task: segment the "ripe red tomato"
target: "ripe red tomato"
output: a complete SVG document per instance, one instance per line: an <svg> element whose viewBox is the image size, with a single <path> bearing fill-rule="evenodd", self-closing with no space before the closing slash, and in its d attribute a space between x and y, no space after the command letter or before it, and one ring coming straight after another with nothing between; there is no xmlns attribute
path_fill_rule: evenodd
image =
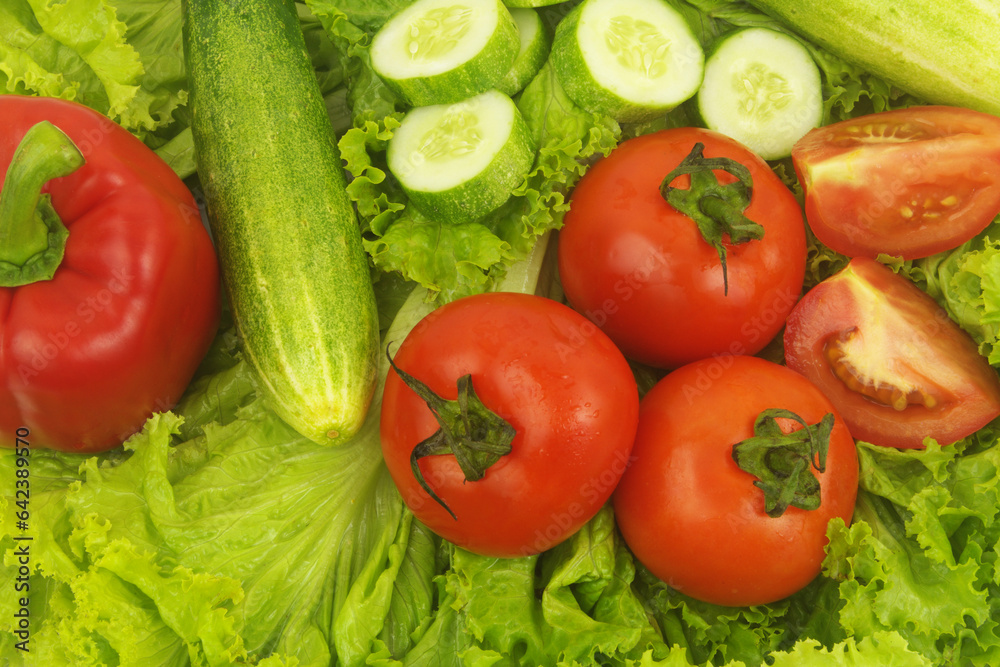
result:
<svg viewBox="0 0 1000 667"><path fill-rule="evenodd" d="M753 356L724 356L695 362L667 374L642 400L632 462L613 496L616 519L626 542L642 565L673 588L696 599L727 606L747 606L777 601L800 590L818 575L825 552L827 522L838 516L848 523L853 513L858 483L858 457L851 434L828 399L808 380L783 366ZM764 492L755 485L755 477L736 465L732 447L754 435L754 423L762 411L775 408L790 410L811 427L830 414L834 415L824 471L814 473L819 482L819 507L808 511L791 505L778 517L766 514ZM797 430L802 426L779 420L782 432Z"/></svg>
<svg viewBox="0 0 1000 667"><path fill-rule="evenodd" d="M799 203L764 161L730 138L699 127L664 130L627 140L588 170L575 188L559 239L559 272L569 303L601 327L629 358L661 368L671 368L715 354L755 354L776 335L802 290L806 252L805 228ZM661 194L661 183L701 142L707 158L728 157L749 169L753 187L745 216L764 227L763 239L734 244L726 234L721 242L726 252L726 277L717 249L704 239L693 219L667 202ZM711 171L723 184L733 184L737 178L716 168ZM691 177L683 174L671 183L679 190L690 188Z"/></svg>
<svg viewBox="0 0 1000 667"><path fill-rule="evenodd" d="M601 331L572 309L547 298L517 293L490 293L459 299L436 309L415 327L394 355L394 365L444 398L456 400L458 379L469 374L474 391L483 404L515 429L509 453L500 457L477 481L468 481L454 455L420 457L418 467L429 486L454 514L455 518L420 485L411 468L411 454L416 446L440 428L426 402L406 385L394 369L386 380L381 411L382 447L387 466L404 500L417 518L439 535L472 552L494 556L519 556L542 552L573 534L605 504L626 467L635 434L639 397L634 377L623 355Z"/></svg>
<svg viewBox="0 0 1000 667"><path fill-rule="evenodd" d="M858 256L840 272L820 283L806 294L788 318L784 339L786 364L818 385L838 408L856 438L875 444L903 448L921 448L925 437L932 437L944 446L965 437L1000 415L1000 381L969 335L956 325L932 298L903 277L875 261Z"/></svg>
<svg viewBox="0 0 1000 667"><path fill-rule="evenodd" d="M806 220L818 239L833 250L849 256L876 257L881 252L911 260L954 248L981 232L1000 211L1000 117L956 107L932 106L896 110L859 117L812 130L793 147L792 159L804 189Z"/></svg>

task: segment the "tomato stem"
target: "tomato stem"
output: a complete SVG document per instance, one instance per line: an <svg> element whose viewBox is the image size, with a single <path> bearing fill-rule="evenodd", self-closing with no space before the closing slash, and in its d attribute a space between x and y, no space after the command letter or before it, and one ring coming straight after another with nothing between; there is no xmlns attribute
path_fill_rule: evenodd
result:
<svg viewBox="0 0 1000 667"><path fill-rule="evenodd" d="M703 237L718 253L723 272L724 292L728 294L727 249L723 239L728 236L728 244L739 244L763 238L764 228L758 223L747 218L744 213L751 201L753 185L751 173L746 166L730 158L705 158L703 154L704 144L698 141L680 164L663 179L660 188L661 196L674 208L694 221ZM723 185L714 174L714 170L723 170L738 178L735 182ZM687 190L670 186L677 177L690 174L690 185Z"/></svg>
<svg viewBox="0 0 1000 667"><path fill-rule="evenodd" d="M60 130L47 121L42 121L29 129L16 149L0 191L0 286L13 287L52 278L63 258L68 232L53 208L48 194L42 194L42 189L49 180L72 173L84 164L84 158L72 141Z"/></svg>
<svg viewBox="0 0 1000 667"><path fill-rule="evenodd" d="M741 469L758 478L753 484L764 491L766 513L772 517L781 516L790 505L806 510L814 510L820 506L820 483L810 468L824 472L830 437L834 423L834 414L828 413L817 424L809 425L795 413L780 408L761 411L754 423L754 436L734 445L732 449L733 459ZM793 420L802 425L801 429L786 434L777 422L778 418Z"/></svg>
<svg viewBox="0 0 1000 667"><path fill-rule="evenodd" d="M484 405L475 393L470 375L461 376L457 382L457 400L444 399L419 380L401 370L387 353L390 365L407 386L425 401L439 425L439 429L428 438L415 446L410 457L411 470L421 487L457 521L457 516L429 485L420 470L419 461L422 457L440 455L454 455L468 483L484 478L486 470L510 452L515 430L511 425Z"/></svg>

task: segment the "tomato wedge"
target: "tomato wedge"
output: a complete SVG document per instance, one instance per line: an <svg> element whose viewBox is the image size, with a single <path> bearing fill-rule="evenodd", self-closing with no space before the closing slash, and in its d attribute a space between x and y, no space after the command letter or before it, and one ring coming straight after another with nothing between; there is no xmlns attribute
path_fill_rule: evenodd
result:
<svg viewBox="0 0 1000 667"><path fill-rule="evenodd" d="M927 436L946 446L976 431L1000 415L1000 378L978 350L974 340L948 317L935 301L904 277L872 259L853 258L843 270L814 287L799 302L789 316L784 337L786 364L818 385L838 409L855 438L879 445L903 448L920 448Z"/></svg>
<svg viewBox="0 0 1000 667"><path fill-rule="evenodd" d="M1000 212L1000 117L956 107L924 106L871 114L822 127L808 132L792 149L794 167L804 189L806 220L817 238L830 248L845 255L876 258L880 252L910 260L952 249L981 232Z"/></svg>

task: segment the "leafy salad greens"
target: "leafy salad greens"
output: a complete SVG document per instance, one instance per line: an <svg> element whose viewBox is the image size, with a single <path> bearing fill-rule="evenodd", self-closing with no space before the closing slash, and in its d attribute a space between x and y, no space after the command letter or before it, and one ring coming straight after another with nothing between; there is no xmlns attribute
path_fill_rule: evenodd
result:
<svg viewBox="0 0 1000 667"><path fill-rule="evenodd" d="M538 556L500 561L469 554L435 537L408 514L380 458L377 399L362 433L342 448L322 448L294 434L258 396L232 327L226 325L177 408L154 417L124 447L95 457L31 450L29 531L15 523L16 456L6 448L0 456L0 660L8 665L473 665L613 665L651 667L790 665L1000 665L1000 447L995 423L955 445L903 452L859 443L862 483L854 522L830 526L831 545L822 576L797 595L772 605L738 609L713 606L684 597L652 577L629 555L607 507L570 540ZM539 280L549 230L558 228L573 184L591 163L628 136L692 122L684 105L658 122L625 126L575 107L546 66L516 99L540 146L536 167L501 210L479 222L443 227L412 210L385 167L385 147L406 108L380 82L368 65L366 49L374 30L407 0L307 0L297 6L318 78L335 124L374 270L386 341L398 340L437 303L504 286L531 292ZM73 98L110 115L153 148L198 191L187 115L180 0L10 0L0 5L0 92ZM895 266L933 296L975 338L992 364L1000 364L1000 236L995 225L953 252ZM826 121L920 102L811 45L823 73ZM734 26L779 25L739 1L674 0L705 44ZM813 243L807 279L812 285L841 267L846 260ZM539 9L551 27L568 12L569 2ZM30 640L18 634L22 598L29 600ZM775 170L797 189L789 163L775 163ZM26 543L31 555L25 572L17 555Z"/></svg>

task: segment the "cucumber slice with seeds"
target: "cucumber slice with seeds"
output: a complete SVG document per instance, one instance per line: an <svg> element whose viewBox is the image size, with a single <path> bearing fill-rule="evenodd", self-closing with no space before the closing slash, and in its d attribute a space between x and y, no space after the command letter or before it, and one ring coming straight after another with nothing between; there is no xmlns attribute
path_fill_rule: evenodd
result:
<svg viewBox="0 0 1000 667"><path fill-rule="evenodd" d="M389 141L387 155L389 169L408 196L411 204L427 217L441 222L458 223L476 220L502 205L534 165L535 150L527 125L511 98L495 89L455 104L418 107L407 113Z"/></svg>
<svg viewBox="0 0 1000 667"><path fill-rule="evenodd" d="M697 97L698 110L705 125L742 143L765 159L772 160L789 156L795 142L822 121L823 101L820 73L809 51L796 39L786 34L766 28L747 28L725 35L714 45L706 62L704 78Z"/></svg>
<svg viewBox="0 0 1000 667"><path fill-rule="evenodd" d="M521 47L516 22L500 0L417 0L388 20L374 36L370 49L372 67L384 82L412 106L421 106L456 102L494 88L510 69Z"/></svg>
<svg viewBox="0 0 1000 667"><path fill-rule="evenodd" d="M518 27L520 39L520 51L512 67L495 88L510 96L514 95L530 82L539 71L547 59L551 45L551 34L536 10L529 8L511 8L510 12Z"/></svg>
<svg viewBox="0 0 1000 667"><path fill-rule="evenodd" d="M568 0L504 0L504 4L509 8L534 8L543 7L560 4L564 2L568 2Z"/></svg>
<svg viewBox="0 0 1000 667"><path fill-rule="evenodd" d="M704 64L704 54L700 44L682 15L664 0L584 0L559 23L553 40L552 59L556 73L567 95L585 110L608 115L620 121L637 121L655 119L693 96L701 83Z"/></svg>

